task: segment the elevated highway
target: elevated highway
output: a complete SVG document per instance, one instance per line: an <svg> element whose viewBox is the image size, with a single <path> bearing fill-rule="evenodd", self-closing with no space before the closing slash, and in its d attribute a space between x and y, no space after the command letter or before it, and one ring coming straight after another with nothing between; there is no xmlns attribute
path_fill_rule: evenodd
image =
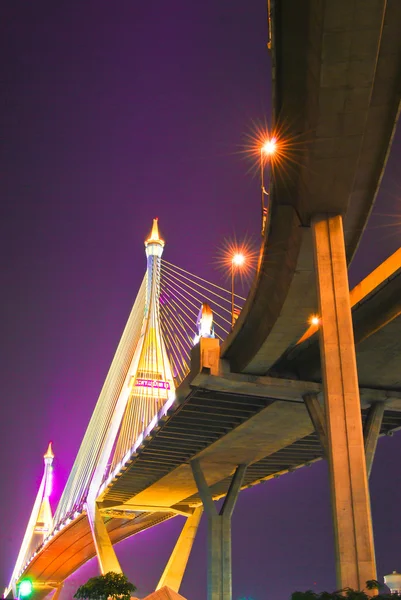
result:
<svg viewBox="0 0 401 600"><path fill-rule="evenodd" d="M343 214L347 255L350 262L356 249L377 194L400 110L401 46L399 31L401 20L401 4L396 0L363 3L344 0L337 2L294 2L285 0L274 4L272 31L272 47L274 106L274 126L288 137L290 160L276 169L271 190L271 206L270 221L262 247L259 268L247 301L234 330L223 345L222 356L230 361L233 371L266 375L283 353L301 337L310 314L316 312L317 307L310 222L312 216L318 214Z"/></svg>
<svg viewBox="0 0 401 600"><path fill-rule="evenodd" d="M401 373L400 369L401 345L401 250L398 250L356 287L350 294L353 313L354 334L357 347L357 360L360 387L372 387L390 392L401 389ZM321 381L321 370L317 332L312 329L303 341L288 351L275 365L275 374L280 377L284 375L291 378Z"/></svg>

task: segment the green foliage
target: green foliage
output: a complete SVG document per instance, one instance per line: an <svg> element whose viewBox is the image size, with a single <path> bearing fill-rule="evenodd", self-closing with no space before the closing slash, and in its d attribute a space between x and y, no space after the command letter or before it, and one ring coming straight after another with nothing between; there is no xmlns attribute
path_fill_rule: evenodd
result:
<svg viewBox="0 0 401 600"><path fill-rule="evenodd" d="M349 588L348 588L331 593L327 592L316 593L310 590L303 592L296 591L291 595L291 600L344 600L344 598L348 600L372 600L371 596L368 596L364 591L356 590ZM385 593L374 596L374 600L401 600L401 595L395 594L391 595L390 593ZM376 580L370 580L366 582L366 589L369 590L379 589L382 585Z"/></svg>
<svg viewBox="0 0 401 600"><path fill-rule="evenodd" d="M370 590L375 589L379 589L380 587L380 583L376 580L369 580L367 581L366 582L366 589Z"/></svg>
<svg viewBox="0 0 401 600"><path fill-rule="evenodd" d="M74 596L78 600L106 600L110 598L117 600L130 600L131 592L133 592L137 589L133 584L129 582L125 575L112 572L107 573L107 574L89 579L84 585L80 586Z"/></svg>

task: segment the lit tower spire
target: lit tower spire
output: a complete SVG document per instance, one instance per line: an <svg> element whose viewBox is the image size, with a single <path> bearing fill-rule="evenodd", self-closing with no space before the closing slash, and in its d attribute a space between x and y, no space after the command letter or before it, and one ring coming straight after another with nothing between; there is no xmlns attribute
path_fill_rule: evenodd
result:
<svg viewBox="0 0 401 600"><path fill-rule="evenodd" d="M158 218L154 218L152 229L150 236L145 241L145 250L147 258L147 294L145 308L145 320L148 314L152 298L152 288L153 290L153 295L155 300L159 301L160 290L159 280L160 282L160 260L163 253L165 242L159 237L158 222Z"/></svg>
<svg viewBox="0 0 401 600"><path fill-rule="evenodd" d="M47 450L44 456L45 469L44 473L45 483L44 492L40 510L35 527L35 533L39 533L41 536L46 537L53 527L52 513L49 500L52 491L53 471L52 462L53 464L54 454L52 448L52 442L50 442Z"/></svg>
<svg viewBox="0 0 401 600"><path fill-rule="evenodd" d="M122 423L112 463L112 468L123 458L130 446L127 447L127 440L133 444L155 416L169 397L174 394L175 388L172 372L161 331L160 320L160 276L161 258L165 243L158 233L158 218L154 218L150 236L145 241L145 249L147 260L146 287L146 295L143 320L140 338L131 364L129 381L130 393Z"/></svg>
<svg viewBox="0 0 401 600"><path fill-rule="evenodd" d="M25 533L18 557L14 569L8 589L9 590L13 589L15 594L17 581L26 562L48 534L53 530L53 524L52 513L49 500L52 488L52 479L54 454L51 441L44 456L44 471L42 479Z"/></svg>

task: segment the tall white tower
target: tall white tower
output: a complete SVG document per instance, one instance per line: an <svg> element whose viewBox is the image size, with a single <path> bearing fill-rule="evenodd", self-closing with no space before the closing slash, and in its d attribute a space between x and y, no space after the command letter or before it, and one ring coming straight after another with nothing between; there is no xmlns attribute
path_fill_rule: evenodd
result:
<svg viewBox="0 0 401 600"><path fill-rule="evenodd" d="M157 217L153 222L151 234L145 241L145 249L147 260L146 285L146 297L141 332L129 370L127 381L129 393L111 463L111 469L120 462L132 444L136 441L168 399L176 391L172 371L161 330L160 317L160 278L161 258L165 243L159 236Z"/></svg>
<svg viewBox="0 0 401 600"><path fill-rule="evenodd" d="M36 549L43 541L53 528L53 521L49 498L51 494L52 486L53 463L54 455L52 448L51 441L44 456L44 472L34 505L25 533L8 589L9 590L13 589L16 598L16 584L25 563Z"/></svg>

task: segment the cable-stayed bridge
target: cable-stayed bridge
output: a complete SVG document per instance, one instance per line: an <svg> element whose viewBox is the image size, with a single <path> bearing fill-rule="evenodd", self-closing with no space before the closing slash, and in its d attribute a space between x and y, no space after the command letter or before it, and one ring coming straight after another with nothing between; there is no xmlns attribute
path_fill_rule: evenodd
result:
<svg viewBox="0 0 401 600"><path fill-rule="evenodd" d="M285 119L289 138L301 140L303 149L284 179L273 173L270 202L258 266L251 290L233 330L221 319L222 346L212 334L210 314L206 308L199 318L199 342L189 354L196 331L188 332L188 321L195 325L200 305L189 295L180 298L184 286L170 286L181 271L166 263L166 284L159 275L163 245L155 227L146 243L148 269L52 523L42 517L51 468L51 451L47 453L45 474L8 592L25 576L36 581L35 596L39 598L60 585L68 575L96 553L102 571L121 569L112 544L179 513L189 517L159 584L178 591L203 507L209 526L208 599L231 600L230 521L239 490L325 457L329 461L339 586L363 587L365 581L376 577L368 482L378 436L401 427L400 334L401 253L395 253L349 293L347 267L359 242L378 189L399 114L401 58L401 4L396 0L385 2L315 1L295 3L289 0L269 4L274 94L274 122L278 127ZM319 325L306 331L309 315L317 313ZM212 500L227 497L219 514ZM204 297L214 308L217 299Z"/></svg>
<svg viewBox="0 0 401 600"><path fill-rule="evenodd" d="M190 372L191 350L202 337L218 343L228 334L232 324L233 308L238 312L245 299L229 291L162 260L164 241L159 237L158 220L154 219L151 233L145 243L147 269L82 443L53 518L49 502L52 486L54 456L51 443L44 457L45 470L9 587L15 594L17 581L27 569L32 573L38 595L46 594L53 587L59 588L59 580L64 580L67 572L71 572L97 552L103 572L121 570L111 544L104 545L101 540L109 535L104 525L104 510L98 508L99 491L120 476L145 442L160 426L176 402L176 390ZM112 510L120 525L115 532L116 519L112 518L113 523L112 540L116 541L177 514L200 513L191 509L166 510L166 506L157 507L126 507L120 520L121 510ZM46 563L56 550L56 561L51 560L45 577L37 571L33 564L44 559ZM214 305L217 310L213 315L209 303ZM107 512L106 521L110 521L111 513ZM85 539L87 533L90 537L90 543ZM65 550L60 551L59 542ZM177 454L170 448L170 454ZM71 548L71 535L74 542Z"/></svg>
<svg viewBox="0 0 401 600"><path fill-rule="evenodd" d="M121 570L112 544L179 514L189 517L176 553L180 552L178 574L170 567L159 582L178 590L202 511L202 495L191 472L190 461L199 456L213 499L226 495L232 485L232 475L237 464L249 464L238 481L240 489L264 481L324 457L325 448L305 408L305 395L320 397L322 387L315 376L305 379L232 374L225 360L219 359L219 340L213 334L210 313L201 311L196 328L197 314L193 312L193 332L186 328L174 288L164 283L159 253L162 248L155 223L151 238L147 240L148 268L69 478L53 518L49 503L51 488L53 452L50 446L45 456L45 471L10 586L29 576L35 583L35 597L41 598L55 588L59 590L64 579L97 553L102 572ZM399 326L399 305L394 302L401 284L401 249L362 282L350 295L354 321L369 328L378 306L393 309L394 317L373 333L361 335L356 353L368 367L363 354L375 351L378 336L392 335ZM373 422L379 434L388 434L401 427L401 391L361 388L362 420L366 427ZM298 354L309 367L320 368L316 350L316 326L305 333L305 339L281 360L287 370ZM192 353L193 369L190 373L190 348L194 345L195 329L203 335ZM229 302L223 290L213 290L221 307ZM369 471L373 460L375 442L366 448ZM215 328L220 331L230 321L223 313L222 325ZM172 333L179 339L174 350L171 341ZM164 332L170 336L170 344L164 344ZM201 293L209 295L204 281ZM393 361L399 365L398 348ZM180 271L169 265L169 272Z"/></svg>

